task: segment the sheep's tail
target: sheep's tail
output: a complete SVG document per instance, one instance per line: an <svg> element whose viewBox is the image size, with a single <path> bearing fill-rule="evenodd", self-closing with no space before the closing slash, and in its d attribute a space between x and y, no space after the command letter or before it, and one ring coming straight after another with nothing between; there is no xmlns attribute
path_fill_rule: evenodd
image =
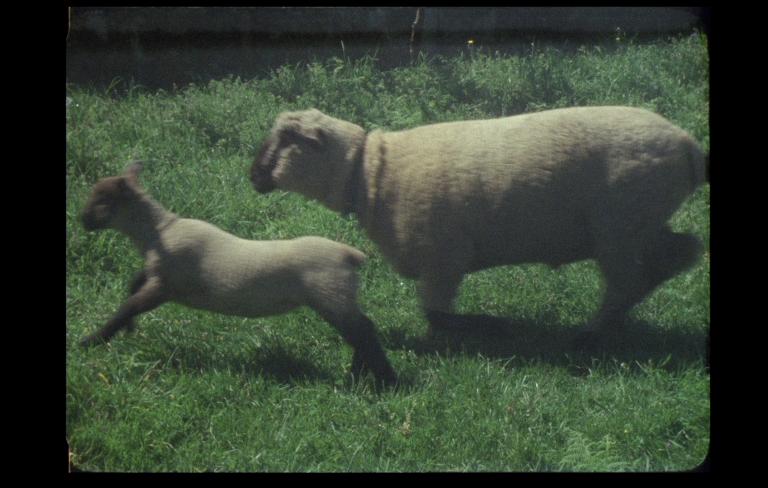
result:
<svg viewBox="0 0 768 488"><path fill-rule="evenodd" d="M360 267L364 262L366 258L365 254L357 249L349 246L347 246L346 261L351 265L356 268Z"/></svg>
<svg viewBox="0 0 768 488"><path fill-rule="evenodd" d="M710 181L710 154L711 153L707 152L705 160L705 174L706 182L709 183Z"/></svg>
<svg viewBox="0 0 768 488"><path fill-rule="evenodd" d="M696 143L691 143L689 151L689 161L691 173L691 178L692 188L695 189L701 185L709 182L709 169L710 165L709 160L709 151L705 154Z"/></svg>

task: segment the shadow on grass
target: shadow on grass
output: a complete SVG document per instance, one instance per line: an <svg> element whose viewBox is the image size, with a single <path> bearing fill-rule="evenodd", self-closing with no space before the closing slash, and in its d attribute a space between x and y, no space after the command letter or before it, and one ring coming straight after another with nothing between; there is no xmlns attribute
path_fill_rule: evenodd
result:
<svg viewBox="0 0 768 488"><path fill-rule="evenodd" d="M250 378L263 377L284 384L293 384L304 381L315 382L333 382L335 376L332 372L323 369L310 359L298 357L278 343L255 348L249 347L234 354L228 354L224 351L213 350L203 351L195 347L181 346L177 345L174 349L172 354L164 359L168 366L187 373L218 371L224 371Z"/></svg>
<svg viewBox="0 0 768 488"><path fill-rule="evenodd" d="M666 330L642 321L628 321L624 328L602 337L597 343L586 349L579 346L578 339L583 327L541 323L534 321L525 321L482 315L460 315L452 324L429 336L408 337L400 330L391 330L385 339L390 348L411 350L418 355L441 354L478 354L495 359L513 359L510 364L515 365L514 359L535 360L555 365L567 367L576 373L587 370L596 360L614 360L628 364L652 362L671 369L696 363L708 365L708 345L706 332L683 330Z"/></svg>
<svg viewBox="0 0 768 488"><path fill-rule="evenodd" d="M261 376L269 378L279 383L290 384L300 381L330 383L334 381L335 375L330 371L322 369L314 362L308 359L296 356L284 349L280 347L260 350L255 358L245 364L240 365L244 373L250 376Z"/></svg>
<svg viewBox="0 0 768 488"><path fill-rule="evenodd" d="M168 366L180 371L206 373L212 371L224 371L250 379L261 378L285 385L294 385L302 383L342 385L342 388L352 391L362 391L361 388L366 388L373 392L386 391L387 387L380 387L370 373L361 378L356 378L351 374L349 365L339 370L326 369L319 367L315 361L297 356L279 345L268 347L262 347L235 355L205 355L194 349L184 350L177 349L172 358L167 362ZM339 384L339 377L344 378Z"/></svg>

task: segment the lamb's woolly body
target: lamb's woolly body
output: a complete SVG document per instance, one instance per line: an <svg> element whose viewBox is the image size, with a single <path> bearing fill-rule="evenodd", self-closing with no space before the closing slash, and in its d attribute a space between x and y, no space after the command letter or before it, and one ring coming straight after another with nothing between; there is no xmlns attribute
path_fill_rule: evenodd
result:
<svg viewBox="0 0 768 488"><path fill-rule="evenodd" d="M450 311L457 287L465 273L497 265L536 262L558 265L588 258L597 258L606 279L606 295L597 323L622 314L657 285L693 262L699 247L693 236L673 234L665 222L704 179L704 155L690 136L660 116L641 109L626 107L582 107L547 111L498 119L442 123L396 132L375 131L365 136L363 129L313 110L283 114L277 121L251 171L255 189L266 192L273 187L299 192L341 212L348 187L357 189L351 208L368 234L401 274L418 279L425 310ZM345 180L338 175L359 175L357 182Z"/></svg>
<svg viewBox="0 0 768 488"><path fill-rule="evenodd" d="M350 312L355 303L357 280L355 269L364 261L364 255L352 247L320 237L307 236L289 240L255 241L237 237L201 220L180 218L166 209L139 188L133 188L135 198L123 204L120 215L112 225L128 235L144 256L146 268L163 280L169 299L188 306L220 313L251 317L256 317L282 313L302 305L325 306L341 312Z"/></svg>
<svg viewBox="0 0 768 488"><path fill-rule="evenodd" d="M121 328L132 327L132 317L169 300L191 307L219 313L248 317L259 317L283 313L300 306L309 306L338 329L355 350L353 365L357 370L369 366L380 381L391 383L395 377L378 342L373 325L360 311L357 302L358 277L356 271L366 258L363 253L349 246L320 237L307 236L289 240L258 241L242 239L201 220L181 218L166 210L138 186L135 169L125 177L106 178L97 183L83 214L84 223L88 229L113 228L128 235L144 256L145 266L136 281L131 296L112 320L101 330L83 341L85 346L108 339Z"/></svg>
<svg viewBox="0 0 768 488"><path fill-rule="evenodd" d="M353 263L362 261L362 253L348 246L318 237L303 237L291 240L256 241L239 238L203 221L190 219L179 219L164 230L157 241L145 251L147 265L155 267L159 275L167 281L173 300L188 306L226 314L255 317L282 313L303 305L320 304L341 312L352 313L357 285L356 267Z"/></svg>

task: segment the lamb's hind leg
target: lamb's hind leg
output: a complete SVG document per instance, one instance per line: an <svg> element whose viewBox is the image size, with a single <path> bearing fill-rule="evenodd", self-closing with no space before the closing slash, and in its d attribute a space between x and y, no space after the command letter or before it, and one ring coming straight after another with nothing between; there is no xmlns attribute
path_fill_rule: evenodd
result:
<svg viewBox="0 0 768 488"><path fill-rule="evenodd" d="M153 309L165 302L167 299L161 282L156 276L145 280L138 290L129 297L120 307L115 315L108 321L106 325L96 332L84 338L80 343L81 346L86 347L109 341L119 330L131 326L135 316Z"/></svg>
<svg viewBox="0 0 768 488"><path fill-rule="evenodd" d="M397 381L397 377L388 360L378 338L374 323L359 310L347 313L340 313L336 311L331 311L323 307L314 307L323 318L337 329L345 341L353 348L352 371L356 376L362 375L367 371L371 372L380 384L388 386L394 385Z"/></svg>
<svg viewBox="0 0 768 488"><path fill-rule="evenodd" d="M387 386L393 386L397 381L397 377L387 358L378 338L373 322L361 312L358 317L352 321L351 325L344 334L344 339L353 346L354 350L352 361L352 372L359 375L371 371L378 382Z"/></svg>

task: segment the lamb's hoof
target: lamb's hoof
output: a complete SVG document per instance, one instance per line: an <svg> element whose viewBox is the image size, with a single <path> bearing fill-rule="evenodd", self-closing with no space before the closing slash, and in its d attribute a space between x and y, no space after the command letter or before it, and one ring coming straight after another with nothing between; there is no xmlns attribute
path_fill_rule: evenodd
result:
<svg viewBox="0 0 768 488"><path fill-rule="evenodd" d="M376 375L377 385L384 388L390 388L395 387L398 383L398 379L396 373L391 369L381 374Z"/></svg>
<svg viewBox="0 0 768 488"><path fill-rule="evenodd" d="M374 378L377 389L395 387L398 382L397 376L393 369L388 364L376 371L368 365L362 361L357 356L353 358L353 362L351 372L354 378L362 378L368 374L371 374Z"/></svg>
<svg viewBox="0 0 768 488"><path fill-rule="evenodd" d="M398 383L397 375L392 371L381 372L377 373L367 368L366 368L361 371L353 372L353 376L357 378L361 378L370 373L373 377L376 388L378 390L395 387Z"/></svg>
<svg viewBox="0 0 768 488"><path fill-rule="evenodd" d="M100 335L94 334L95 335L90 335L86 337L79 342L79 346L85 348L91 347L104 344L109 341Z"/></svg>

